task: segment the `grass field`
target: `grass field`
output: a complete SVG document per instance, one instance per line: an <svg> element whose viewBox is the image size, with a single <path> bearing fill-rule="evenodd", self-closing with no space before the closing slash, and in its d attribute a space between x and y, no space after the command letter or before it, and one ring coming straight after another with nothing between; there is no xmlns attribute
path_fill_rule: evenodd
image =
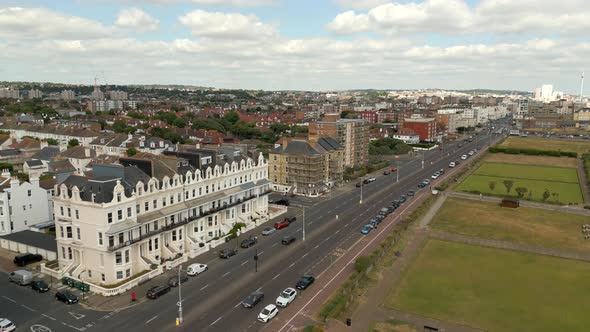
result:
<svg viewBox="0 0 590 332"><path fill-rule="evenodd" d="M411 266L405 272L400 284L389 296L386 306L393 309L412 312L417 314L488 330L505 332L514 331L569 331L588 331L590 324L590 316L587 312L590 302L590 290L587 280L590 270L589 263L518 252L473 246L434 240L429 240Z"/></svg>
<svg viewBox="0 0 590 332"><path fill-rule="evenodd" d="M511 148L524 148L542 150L552 150L557 151L559 150L569 152L576 152L581 154L590 152L590 141L583 141L564 139L549 139L529 137L525 138L521 137L509 137L499 146Z"/></svg>
<svg viewBox="0 0 590 332"><path fill-rule="evenodd" d="M433 228L453 233L487 239L499 240L534 246L569 250L583 252L590 252L590 241L584 240L581 231L581 225L590 223L588 216L529 208L503 208L494 203L460 199L449 197L439 210L430 224Z"/></svg>
<svg viewBox="0 0 590 332"><path fill-rule="evenodd" d="M546 156L540 156L518 155L499 153L488 153L483 160L487 162L504 163L531 165L551 166L560 167L574 168L577 166L575 158L554 157Z"/></svg>
<svg viewBox="0 0 590 332"><path fill-rule="evenodd" d="M566 204L583 202L583 198L576 169L570 168L554 167L531 165L524 165L484 162L470 175L461 183L455 189L459 191L474 192L499 196L508 196L517 197L516 187L525 187L528 191L523 198L538 201L543 201L543 194L547 189L551 194L556 192L557 196L551 195L546 202L560 202ZM507 191L504 182L506 180L512 181L513 185L509 193ZM494 191L490 189L489 183L494 181L495 185Z"/></svg>

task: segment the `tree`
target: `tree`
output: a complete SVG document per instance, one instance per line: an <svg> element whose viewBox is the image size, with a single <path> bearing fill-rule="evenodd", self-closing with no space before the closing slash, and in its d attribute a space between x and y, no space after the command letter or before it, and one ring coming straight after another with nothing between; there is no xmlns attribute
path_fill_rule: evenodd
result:
<svg viewBox="0 0 590 332"><path fill-rule="evenodd" d="M551 194L550 193L546 188L545 191L544 191L542 196L542 200L545 201L549 198Z"/></svg>
<svg viewBox="0 0 590 332"><path fill-rule="evenodd" d="M524 187L516 187L515 190L516 191L519 198L525 197L524 196L524 195L527 191L528 193L528 189Z"/></svg>
<svg viewBox="0 0 590 332"><path fill-rule="evenodd" d="M513 181L509 180L504 180L503 183L505 185L507 192L507 194L509 194L512 187L514 183Z"/></svg>
<svg viewBox="0 0 590 332"><path fill-rule="evenodd" d="M79 141L76 139L72 139L68 141L68 148L75 147L73 146L77 146L79 145Z"/></svg>
<svg viewBox="0 0 590 332"><path fill-rule="evenodd" d="M56 139L50 138L49 138L45 141L47 141L48 145L52 145L56 146L60 144L59 143Z"/></svg>
<svg viewBox="0 0 590 332"><path fill-rule="evenodd" d="M555 202L558 202L559 197L559 193L558 192L554 192L551 194Z"/></svg>
<svg viewBox="0 0 590 332"><path fill-rule="evenodd" d="M134 147L129 147L127 150L127 156L129 156L130 157L135 155L136 153L137 155L137 149Z"/></svg>
<svg viewBox="0 0 590 332"><path fill-rule="evenodd" d="M226 115L225 113L224 119L232 124L232 125L237 123L240 120L239 113L238 113L234 111L230 112L229 111Z"/></svg>
<svg viewBox="0 0 590 332"><path fill-rule="evenodd" d="M496 182L494 181L490 181L488 184L490 191L494 191L494 190L496 186Z"/></svg>

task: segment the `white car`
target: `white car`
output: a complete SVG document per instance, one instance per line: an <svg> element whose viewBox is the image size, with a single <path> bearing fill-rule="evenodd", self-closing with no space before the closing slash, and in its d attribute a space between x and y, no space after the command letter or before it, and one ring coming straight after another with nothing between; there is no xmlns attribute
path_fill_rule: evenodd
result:
<svg viewBox="0 0 590 332"><path fill-rule="evenodd" d="M473 150L468 153L470 155L468 156L473 156L475 152Z"/></svg>
<svg viewBox="0 0 590 332"><path fill-rule="evenodd" d="M295 297L297 296L297 292L295 289L291 288L287 288L282 292L276 300L276 305L277 305L284 308L285 307L289 304L294 301Z"/></svg>
<svg viewBox="0 0 590 332"><path fill-rule="evenodd" d="M202 264L196 263L188 266L186 273L190 276L194 276L199 274L203 272L208 270L208 266L206 264Z"/></svg>
<svg viewBox="0 0 590 332"><path fill-rule="evenodd" d="M468 156L466 155L462 155L461 158L462 159L464 160L467 159Z"/></svg>
<svg viewBox="0 0 590 332"><path fill-rule="evenodd" d="M450 168L454 168L456 166L455 162L450 162L448 166Z"/></svg>
<svg viewBox="0 0 590 332"><path fill-rule="evenodd" d="M431 177L432 179L436 179L441 175L439 173L436 173L432 175Z"/></svg>
<svg viewBox="0 0 590 332"><path fill-rule="evenodd" d="M271 227L268 227L263 229L262 234L264 236L268 236L274 233L275 232L275 228Z"/></svg>
<svg viewBox="0 0 590 332"><path fill-rule="evenodd" d="M259 321L265 323L269 321L273 318L278 314L278 308L273 304L269 304L259 313L258 318Z"/></svg>
<svg viewBox="0 0 590 332"><path fill-rule="evenodd" d="M14 323L9 320L5 318L0 318L0 331L4 332L8 332L15 331L16 329L16 327Z"/></svg>

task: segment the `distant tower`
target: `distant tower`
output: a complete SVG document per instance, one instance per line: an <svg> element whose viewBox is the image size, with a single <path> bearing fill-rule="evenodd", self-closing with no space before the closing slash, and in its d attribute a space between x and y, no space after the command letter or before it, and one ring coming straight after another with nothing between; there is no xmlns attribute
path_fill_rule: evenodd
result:
<svg viewBox="0 0 590 332"><path fill-rule="evenodd" d="M581 75L581 79L580 96L580 104L582 101L583 97L583 93L584 77L584 70Z"/></svg>

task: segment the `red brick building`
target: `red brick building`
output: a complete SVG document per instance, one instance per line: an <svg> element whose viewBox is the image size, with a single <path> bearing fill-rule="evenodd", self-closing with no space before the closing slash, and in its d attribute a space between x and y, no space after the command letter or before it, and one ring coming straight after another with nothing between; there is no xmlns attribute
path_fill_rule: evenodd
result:
<svg viewBox="0 0 590 332"><path fill-rule="evenodd" d="M370 124L374 124L378 122L378 112L376 111L362 111L357 113L360 115L360 118L366 121Z"/></svg>
<svg viewBox="0 0 590 332"><path fill-rule="evenodd" d="M415 133L419 135L421 141L425 141L430 142L435 140L437 134L437 130L436 121L434 118L406 118L403 124L403 128L412 129Z"/></svg>

